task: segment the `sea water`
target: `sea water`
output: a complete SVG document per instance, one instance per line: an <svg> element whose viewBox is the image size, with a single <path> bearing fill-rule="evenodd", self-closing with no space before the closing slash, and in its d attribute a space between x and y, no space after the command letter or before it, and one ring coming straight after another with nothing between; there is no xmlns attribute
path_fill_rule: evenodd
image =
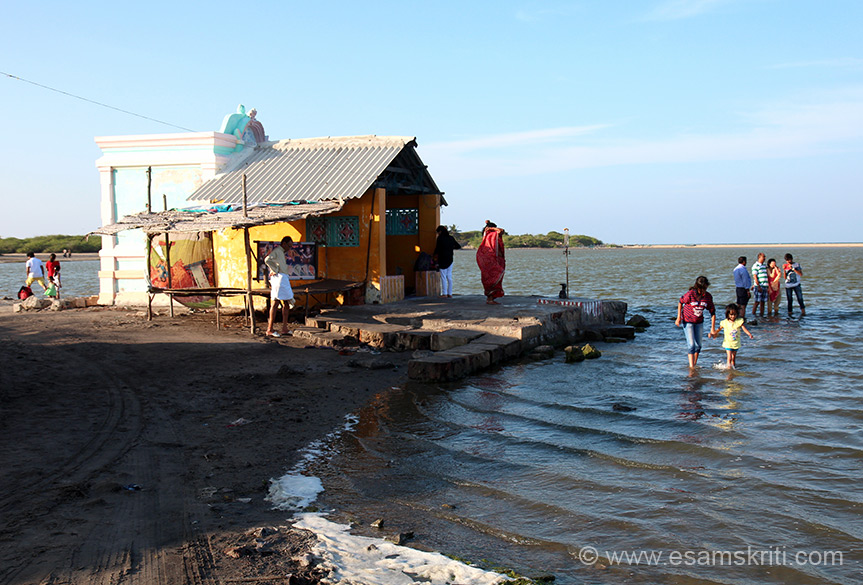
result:
<svg viewBox="0 0 863 585"><path fill-rule="evenodd" d="M79 297L95 295L99 294L99 281L98 276L99 260L64 261L61 257L61 298ZM5 297L17 299L18 290L25 284L26 278L25 263L23 259L19 262L0 263L0 298ZM31 287L34 293L41 296L43 292L42 287L35 282ZM47 255L38 255L43 262L47 261Z"/></svg>
<svg viewBox="0 0 863 585"><path fill-rule="evenodd" d="M333 436L326 457L308 461L303 472L321 479L323 488L316 505L333 510L332 519L356 519L356 532L376 534L367 524L382 517L390 531L414 531L415 545L531 575L554 574L558 583L860 583L863 572L863 486L859 480L863 466L863 366L858 347L863 329L863 248L762 248L769 257L779 258L789 250L802 265L807 316L787 317L784 296L779 317L756 318L738 356L738 371L725 371L721 341L705 339L699 370L689 372L682 330L674 326L677 300L700 274L708 276L718 311L735 297L731 272L742 254L754 260L759 246L733 248L627 249L576 250L569 258L572 295L628 301L630 314L644 314L652 326L628 344L598 344L602 358L577 364L564 364L562 352L549 361L516 363L453 384L410 384L380 393L362 409L350 430ZM508 293L556 295L565 279L565 259L559 250L510 250L504 287ZM473 253L466 250L455 255L455 294L481 293Z"/></svg>

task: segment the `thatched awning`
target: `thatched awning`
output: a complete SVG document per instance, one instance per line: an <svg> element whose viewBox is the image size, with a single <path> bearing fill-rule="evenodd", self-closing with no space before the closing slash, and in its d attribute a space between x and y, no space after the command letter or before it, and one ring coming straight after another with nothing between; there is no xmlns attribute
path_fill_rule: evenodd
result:
<svg viewBox="0 0 863 585"><path fill-rule="evenodd" d="M321 202L258 206L248 209L246 218L242 210L222 211L200 210L171 210L154 213L144 212L126 216L116 222L94 230L87 235L115 235L121 231L141 228L146 234L153 234L169 232L202 232L217 231L228 228L242 228L297 220L336 212L342 208L344 202L336 201L323 201Z"/></svg>

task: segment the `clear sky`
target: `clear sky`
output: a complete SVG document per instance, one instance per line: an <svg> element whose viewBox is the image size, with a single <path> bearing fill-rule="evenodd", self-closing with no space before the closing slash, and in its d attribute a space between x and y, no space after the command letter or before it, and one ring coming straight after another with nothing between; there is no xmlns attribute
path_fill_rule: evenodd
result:
<svg viewBox="0 0 863 585"><path fill-rule="evenodd" d="M254 108L271 139L368 134L417 136L418 152L450 202L441 219L462 229L478 229L489 218L511 233L542 233L565 228L615 243L857 242L863 240L863 3L859 0L774 0L394 1L154 2L6 2L0 39L0 71L196 131L214 131L239 102ZM5 129L0 147L0 237L85 232L100 226L96 136L181 131L0 76L0 97Z"/></svg>

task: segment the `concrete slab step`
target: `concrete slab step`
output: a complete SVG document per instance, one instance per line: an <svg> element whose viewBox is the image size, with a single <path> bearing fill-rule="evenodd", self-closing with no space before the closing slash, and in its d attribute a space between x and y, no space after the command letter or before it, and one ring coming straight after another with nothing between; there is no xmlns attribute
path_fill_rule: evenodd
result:
<svg viewBox="0 0 863 585"><path fill-rule="evenodd" d="M456 347L464 345L484 335L485 331L481 331L466 329L447 329L447 330L433 333L431 337L431 342L430 349L434 351L444 351Z"/></svg>
<svg viewBox="0 0 863 585"><path fill-rule="evenodd" d="M357 338L315 327L299 327L292 330L293 337L306 341L311 345L323 347L341 348L347 345L357 345Z"/></svg>

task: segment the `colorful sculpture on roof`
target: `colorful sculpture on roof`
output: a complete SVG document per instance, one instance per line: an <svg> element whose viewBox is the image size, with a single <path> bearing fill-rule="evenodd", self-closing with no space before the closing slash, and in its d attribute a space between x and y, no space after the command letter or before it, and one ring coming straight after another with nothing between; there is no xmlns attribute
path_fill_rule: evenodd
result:
<svg viewBox="0 0 863 585"><path fill-rule="evenodd" d="M250 120L244 133L244 139L246 143L255 145L266 141L268 137L266 135L262 124L256 118L257 111L253 108L249 113Z"/></svg>
<svg viewBox="0 0 863 585"><path fill-rule="evenodd" d="M254 146L267 140L263 126L255 117L257 113L256 109L252 108L247 116L243 104L239 104L236 113L226 115L221 125L220 132L233 135L237 138L237 144L233 152L238 152L242 150L245 145Z"/></svg>
<svg viewBox="0 0 863 585"><path fill-rule="evenodd" d="M219 132L234 135L238 141L234 151L237 152L241 151L244 145L243 133L252 118L246 115L244 106L240 104L237 109L237 113L225 115Z"/></svg>

